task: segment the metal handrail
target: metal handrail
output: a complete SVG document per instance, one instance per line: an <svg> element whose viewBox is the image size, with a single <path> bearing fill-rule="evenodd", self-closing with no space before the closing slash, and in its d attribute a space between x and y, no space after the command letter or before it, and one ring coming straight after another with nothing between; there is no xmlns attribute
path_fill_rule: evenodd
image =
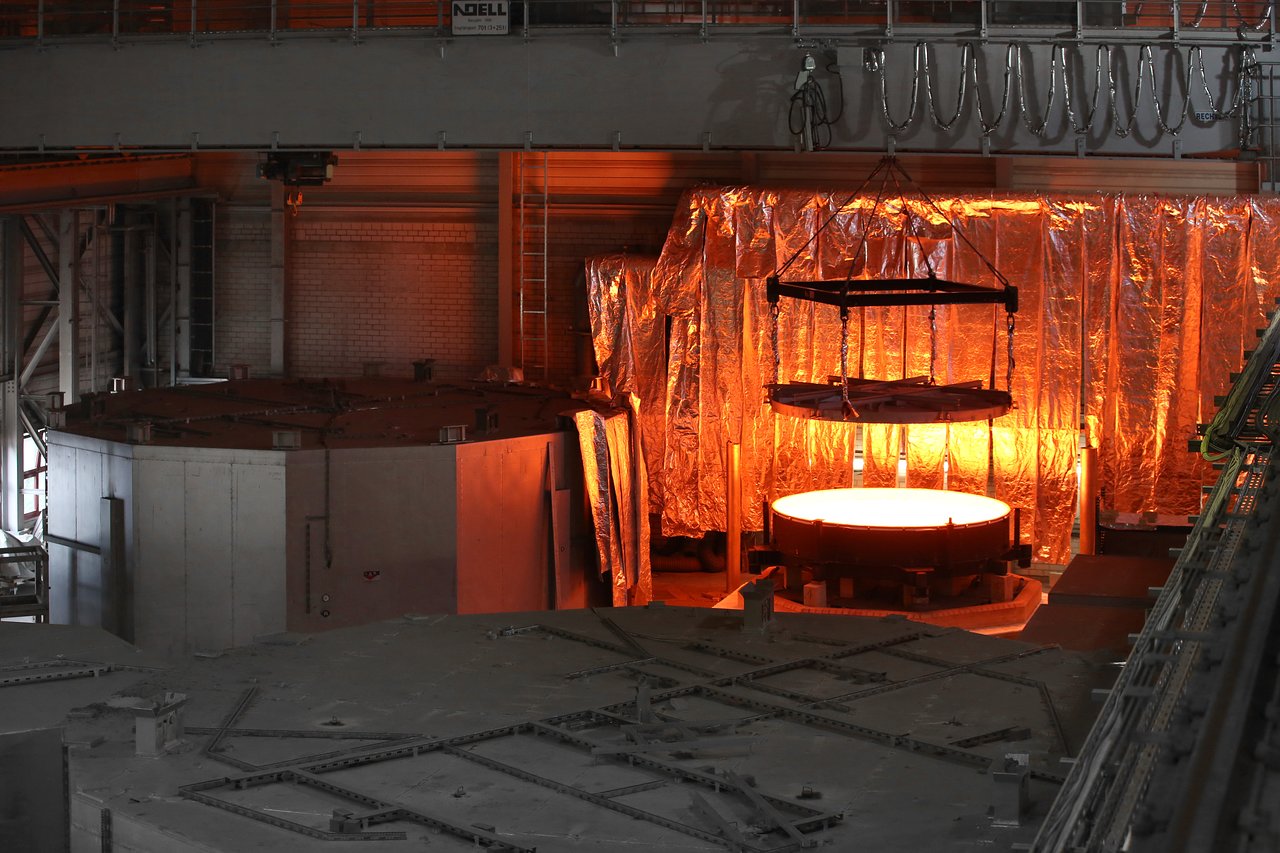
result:
<svg viewBox="0 0 1280 853"><path fill-rule="evenodd" d="M693 0L689 2L648 2L624 0L478 0L509 11L509 32L529 36L538 32L603 31L617 39L619 32L666 34L688 30L706 39L718 32L786 34L797 40L828 33L893 35L896 28L917 29L950 26L982 39L993 29L1009 28L1046 38L1078 35L1084 32L1134 33L1176 41L1193 32L1229 32L1267 38L1275 31L1275 0L1202 0L1154 4L1116 0L954 0L944 6L913 0L792 0L776 3ZM475 0L295 0L283 7L275 0L37 0L33 3L0 5L0 40L44 44L47 40L110 39L175 36L192 38L264 35L271 41L286 35L348 33L354 40L371 33L422 32L449 37L455 7L476 6Z"/></svg>

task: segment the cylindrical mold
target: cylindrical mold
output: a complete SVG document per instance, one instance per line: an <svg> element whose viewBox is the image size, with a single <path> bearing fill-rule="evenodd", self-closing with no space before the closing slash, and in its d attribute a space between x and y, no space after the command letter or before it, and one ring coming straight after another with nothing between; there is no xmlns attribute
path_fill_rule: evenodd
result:
<svg viewBox="0 0 1280 853"><path fill-rule="evenodd" d="M983 571L999 570L998 563L1009 552L1011 509L1005 502L967 493L925 489L861 488L808 492L780 498L773 503L774 546L789 558L835 576L898 577L903 569L929 567L940 576L972 574Z"/></svg>

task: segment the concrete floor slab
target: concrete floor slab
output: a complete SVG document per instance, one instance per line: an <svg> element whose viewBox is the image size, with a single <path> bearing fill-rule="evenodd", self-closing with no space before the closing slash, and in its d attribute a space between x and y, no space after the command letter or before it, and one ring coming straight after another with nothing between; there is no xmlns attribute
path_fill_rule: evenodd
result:
<svg viewBox="0 0 1280 853"><path fill-rule="evenodd" d="M108 810L139 839L137 850L269 850L278 853L324 850L371 850L353 835L329 835L334 809L349 811L359 833L392 833L377 849L468 850L476 843L544 851L785 850L811 842L879 850L1000 850L1031 837L1036 818L1013 830L991 826L991 762L1009 752L1031 753L1034 798L1045 804L1055 791L1062 732L1087 726L1088 692L1108 677L1105 671L1073 653L907 622L810 615L780 616L768 635L743 634L740 615L695 608L656 607L511 615L417 618L277 640L213 657L180 660L167 670L142 673L121 692L176 691L190 695L185 744L158 759L133 756L131 714L104 704L70 719L71 736L92 744L71 753L79 842L95 843L92 809Z"/></svg>

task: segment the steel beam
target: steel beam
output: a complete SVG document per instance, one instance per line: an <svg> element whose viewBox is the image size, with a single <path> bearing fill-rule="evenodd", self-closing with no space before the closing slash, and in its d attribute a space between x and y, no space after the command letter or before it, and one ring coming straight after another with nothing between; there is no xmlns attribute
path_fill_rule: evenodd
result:
<svg viewBox="0 0 1280 853"><path fill-rule="evenodd" d="M38 368L46 355L51 344L59 335L59 325L56 317L54 322L49 325L26 365L22 368L20 376L20 385L25 387L30 378Z"/></svg>

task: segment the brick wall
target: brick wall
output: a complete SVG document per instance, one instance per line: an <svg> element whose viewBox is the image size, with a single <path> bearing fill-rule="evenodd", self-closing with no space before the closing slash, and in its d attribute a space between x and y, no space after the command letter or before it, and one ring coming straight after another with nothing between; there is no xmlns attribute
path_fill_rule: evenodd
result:
<svg viewBox="0 0 1280 853"><path fill-rule="evenodd" d="M575 333L575 304L584 298L582 276L585 258L593 255L621 251L624 247L639 254L658 254L671 221L668 215L638 214L620 211L608 217L558 213L553 209L549 217L547 274L549 315L548 324L550 340L549 381L564 383L581 371L575 363L575 351L582 336ZM514 351L517 363L520 355L518 293L513 318ZM588 331L584 317L576 322ZM517 232L517 243L512 255L519 252Z"/></svg>
<svg viewBox="0 0 1280 853"><path fill-rule="evenodd" d="M230 364L249 364L253 375L267 375L270 368L269 292L270 288L270 209L265 207L218 207L215 234L215 348L214 376L226 376Z"/></svg>
<svg viewBox="0 0 1280 853"><path fill-rule="evenodd" d="M496 225L487 222L414 220L385 213L342 217L324 211L308 212L305 207L292 224L289 264L288 347L290 371L295 376L359 376L365 362L385 362L384 374L410 375L414 359L436 358L436 378L447 381L472 378L486 365L497 361L497 254Z"/></svg>

